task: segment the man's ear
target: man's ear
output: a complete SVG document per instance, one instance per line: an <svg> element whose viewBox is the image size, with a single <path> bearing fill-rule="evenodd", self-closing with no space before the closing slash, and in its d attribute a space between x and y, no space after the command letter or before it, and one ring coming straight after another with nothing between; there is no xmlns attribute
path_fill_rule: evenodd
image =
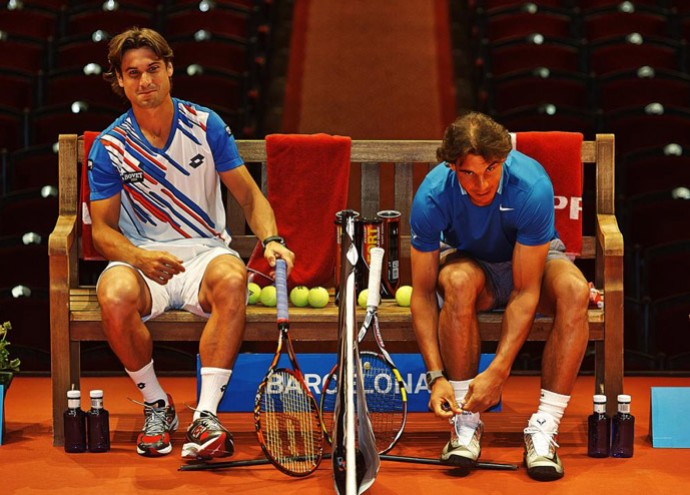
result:
<svg viewBox="0 0 690 495"><path fill-rule="evenodd" d="M168 62L167 65L167 72L169 77L172 77L174 71L172 62Z"/></svg>

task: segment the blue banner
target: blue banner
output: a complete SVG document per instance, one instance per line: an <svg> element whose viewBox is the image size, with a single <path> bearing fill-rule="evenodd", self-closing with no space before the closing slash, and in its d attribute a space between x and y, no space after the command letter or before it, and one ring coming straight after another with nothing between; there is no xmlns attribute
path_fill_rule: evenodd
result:
<svg viewBox="0 0 690 495"><path fill-rule="evenodd" d="M264 353L241 353L237 358L230 381L218 409L219 412L252 412L254 405L254 399L259 384L267 371L274 354ZM413 412L428 411L429 392L426 383L425 374L426 370L421 354L400 353L391 355L402 376L408 397L408 411ZM320 399L322 386L336 362L336 354L305 353L296 355L304 376L306 383L318 402ZM486 369L495 354L481 354L480 371ZM291 368L288 356L284 354L280 359L279 367ZM200 392L200 363L197 355L197 402ZM489 410L496 412L501 411L501 402Z"/></svg>

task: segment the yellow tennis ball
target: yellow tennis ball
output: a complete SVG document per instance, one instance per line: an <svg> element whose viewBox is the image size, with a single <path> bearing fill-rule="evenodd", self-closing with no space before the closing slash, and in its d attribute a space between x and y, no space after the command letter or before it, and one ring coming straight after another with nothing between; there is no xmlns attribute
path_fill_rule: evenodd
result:
<svg viewBox="0 0 690 495"><path fill-rule="evenodd" d="M366 309L367 305L368 295L368 289L363 289L359 294L358 298L358 302L359 306Z"/></svg>
<svg viewBox="0 0 690 495"><path fill-rule="evenodd" d="M277 301L276 300L276 290L275 286L266 286L261 290L260 297L260 302L265 306L272 307L276 306Z"/></svg>
<svg viewBox="0 0 690 495"><path fill-rule="evenodd" d="M328 292L325 288L321 287L314 287L309 291L308 296L308 301L309 305L315 308L322 308L327 305L329 300L329 296Z"/></svg>
<svg viewBox="0 0 690 495"><path fill-rule="evenodd" d="M290 301L294 306L299 307L304 307L309 304L308 297L309 293L309 289L305 286L296 286L291 290L290 295Z"/></svg>
<svg viewBox="0 0 690 495"><path fill-rule="evenodd" d="M405 307L409 307L411 298L412 291L412 287L408 285L404 285L399 287L395 294L396 303L400 306Z"/></svg>
<svg viewBox="0 0 690 495"><path fill-rule="evenodd" d="M248 285L249 296L248 301L249 304L256 304L259 300L261 291L261 287L256 283L250 282Z"/></svg>

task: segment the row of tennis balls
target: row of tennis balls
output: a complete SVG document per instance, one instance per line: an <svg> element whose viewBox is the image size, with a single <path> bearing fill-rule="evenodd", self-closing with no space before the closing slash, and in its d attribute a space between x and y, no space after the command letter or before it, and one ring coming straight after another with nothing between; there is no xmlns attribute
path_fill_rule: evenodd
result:
<svg viewBox="0 0 690 495"><path fill-rule="evenodd" d="M289 298L291 303L297 307L306 307L307 305L316 308L322 308L326 306L329 300L329 295L327 289L320 287L309 288L305 286L296 286L290 292ZM249 304L255 304L259 301L262 305L271 307L276 306L276 288L272 285L262 288L256 283L251 282L248 284L249 296ZM399 306L409 307L412 290L412 286L404 285L397 289L395 296L396 302ZM366 308L368 296L368 289L363 289L358 296L358 303L362 308Z"/></svg>

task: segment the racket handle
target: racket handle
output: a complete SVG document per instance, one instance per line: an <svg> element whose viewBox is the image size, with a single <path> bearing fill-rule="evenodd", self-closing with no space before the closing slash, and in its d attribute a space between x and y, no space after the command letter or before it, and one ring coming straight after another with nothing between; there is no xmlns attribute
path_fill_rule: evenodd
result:
<svg viewBox="0 0 690 495"><path fill-rule="evenodd" d="M370 261L368 287L367 307L377 307L380 300L380 286L383 258L385 252L383 248L375 247L370 250Z"/></svg>
<svg viewBox="0 0 690 495"><path fill-rule="evenodd" d="M288 320L288 306L286 261L282 259L277 259L276 262L275 279L277 303L277 318L280 320Z"/></svg>

